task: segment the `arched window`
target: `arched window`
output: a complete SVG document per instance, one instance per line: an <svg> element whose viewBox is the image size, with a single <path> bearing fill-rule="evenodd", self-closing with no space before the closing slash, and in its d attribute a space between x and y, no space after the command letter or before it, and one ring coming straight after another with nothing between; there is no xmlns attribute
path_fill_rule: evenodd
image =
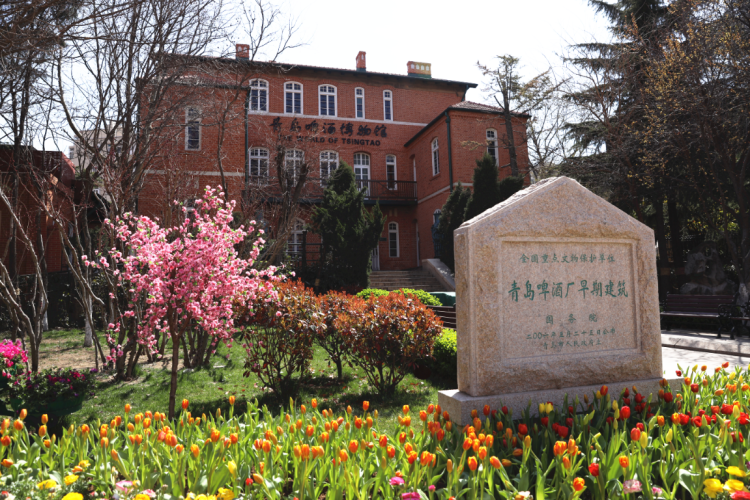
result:
<svg viewBox="0 0 750 500"><path fill-rule="evenodd" d="M323 151L320 155L320 174L321 186L326 187L329 178L337 168L339 162L338 157L338 153L334 151Z"/></svg>
<svg viewBox="0 0 750 500"><path fill-rule="evenodd" d="M432 142L431 148L432 150L432 171L433 175L437 175L440 173L439 162L439 147L437 137Z"/></svg>
<svg viewBox="0 0 750 500"><path fill-rule="evenodd" d="M386 170L387 186L389 190L394 190L397 188L396 183L396 155L386 155Z"/></svg>
<svg viewBox="0 0 750 500"><path fill-rule="evenodd" d="M358 189L366 189L366 195L369 194L369 184L370 156L365 153L354 153L354 159L353 166Z"/></svg>
<svg viewBox="0 0 750 500"><path fill-rule="evenodd" d="M284 87L285 89L285 114L302 114L303 104L302 95L303 97L303 87L301 84L294 82L287 82Z"/></svg>
<svg viewBox="0 0 750 500"><path fill-rule="evenodd" d="M487 154L492 157L494 161L496 166L498 165L498 153L497 136L497 132L493 129L487 129L486 134Z"/></svg>
<svg viewBox="0 0 750 500"><path fill-rule="evenodd" d="M253 183L264 185L268 183L269 172L268 169L269 153L267 149L261 148L251 148L249 152L249 175Z"/></svg>
<svg viewBox="0 0 750 500"><path fill-rule="evenodd" d="M287 244L287 253L292 256L297 257L301 256L302 252L302 247L304 243L304 221L298 218L293 221Z"/></svg>
<svg viewBox="0 0 750 500"><path fill-rule="evenodd" d="M400 254L399 243L399 239L398 224L395 222L390 222L388 225L388 235L389 253L389 257L394 258L398 258Z"/></svg>
<svg viewBox="0 0 750 500"><path fill-rule="evenodd" d="M285 156L285 170L287 175L291 176L296 181L302 166L302 164L304 157L304 153L300 150L292 149L286 151Z"/></svg>
<svg viewBox="0 0 750 500"><path fill-rule="evenodd" d="M268 112L268 81L257 79L251 81L250 88L251 88L250 105L250 111L255 112Z"/></svg>
<svg viewBox="0 0 750 500"><path fill-rule="evenodd" d="M390 90L386 90L383 92L384 104L384 120L393 121L393 114L392 93Z"/></svg>
<svg viewBox="0 0 750 500"><path fill-rule="evenodd" d="M319 114L322 116L336 116L336 87L329 85L321 85L319 88Z"/></svg>
<svg viewBox="0 0 750 500"><path fill-rule="evenodd" d="M186 108L185 146L185 150L200 150L201 142L200 109L193 107Z"/></svg>
<svg viewBox="0 0 750 500"><path fill-rule="evenodd" d="M365 97L363 88L355 88L355 104L356 118L363 119L365 118L365 108L364 101Z"/></svg>

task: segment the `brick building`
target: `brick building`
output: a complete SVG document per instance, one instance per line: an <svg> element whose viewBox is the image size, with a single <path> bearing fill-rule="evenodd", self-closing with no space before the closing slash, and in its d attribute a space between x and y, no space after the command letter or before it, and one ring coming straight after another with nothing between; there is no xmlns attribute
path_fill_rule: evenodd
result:
<svg viewBox="0 0 750 500"><path fill-rule="evenodd" d="M304 224L314 206L321 200L326 178L342 160L353 167L360 186L367 189L367 204L379 203L387 218L381 242L372 262L375 269L396 270L419 267L422 259L434 257L432 226L452 187L459 182L471 188L475 161L488 151L498 161L501 179L510 175L509 156L505 143L505 121L500 108L465 101L466 92L477 84L431 78L430 64L408 61L406 76L367 71L364 51L357 54L355 70L247 61L247 46L238 45L236 59L206 59L199 62L175 93L183 103L171 141L165 141L158 163L151 168L139 201L140 212L168 218L169 200L199 196L201 186L218 184L223 177L231 198L237 199L261 186L269 190L265 200L272 203L281 194L273 192L276 174L273 160L279 149L279 137L286 136L299 142L284 145L286 167L293 172L304 160L311 168L302 197L300 218L289 238L289 252L298 251ZM525 115L514 114L512 122L520 172L526 174L528 161L525 139Z"/></svg>
<svg viewBox="0 0 750 500"><path fill-rule="evenodd" d="M13 145L0 145L0 177L6 186L6 194L11 200L13 181L18 179L18 218L23 229L36 245L38 235L43 243L46 267L48 272L57 272L67 268L67 261L63 251L62 244L52 221L39 204L41 197L53 211L59 212L63 218L70 218L73 214L72 201L75 187L75 169L73 163L60 151L39 151L32 147L24 147L26 159L20 172L15 169L13 158ZM29 250L19 236L15 244L16 254L13 256L11 233L11 214L4 204L0 204L0 246L3 250L2 258L11 275L25 275L34 274L34 265Z"/></svg>

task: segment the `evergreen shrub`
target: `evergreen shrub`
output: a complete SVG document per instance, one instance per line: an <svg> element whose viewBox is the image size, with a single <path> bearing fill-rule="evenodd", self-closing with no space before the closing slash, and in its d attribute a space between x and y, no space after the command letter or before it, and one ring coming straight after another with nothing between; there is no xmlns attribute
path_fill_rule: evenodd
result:
<svg viewBox="0 0 750 500"><path fill-rule="evenodd" d="M373 288L366 288L356 294L356 296L365 300L369 300L372 297L378 297L387 295L391 292L385 290Z"/></svg>
<svg viewBox="0 0 750 500"><path fill-rule="evenodd" d="M453 329L447 328L443 328L442 332L435 342L433 348L433 372L444 378L455 378L457 371L457 332Z"/></svg>
<svg viewBox="0 0 750 500"><path fill-rule="evenodd" d="M423 290L404 288L390 293L398 293L404 295L408 295L413 296L419 300L423 304L429 306L440 306L441 304L440 300L435 297L431 294Z"/></svg>

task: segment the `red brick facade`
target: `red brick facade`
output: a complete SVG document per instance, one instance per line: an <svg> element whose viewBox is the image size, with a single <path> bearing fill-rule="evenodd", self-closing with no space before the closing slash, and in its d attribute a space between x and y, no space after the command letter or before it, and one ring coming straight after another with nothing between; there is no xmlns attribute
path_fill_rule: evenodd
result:
<svg viewBox="0 0 750 500"><path fill-rule="evenodd" d="M207 85L194 89L191 100L200 113L199 149L190 151L186 136L188 128L179 129L175 140L167 142L159 163L152 168L139 201L139 211L149 215L165 216L169 210L169 200L198 196L204 185L219 185L218 160L220 156L230 198L239 199L249 179L249 150L261 148L273 156L275 139L280 133L304 138L299 148L307 159L313 158L318 166L321 152L335 152L339 160L354 166L355 155L366 154L369 159L370 203L378 201L387 219L379 250L380 270L418 268L422 259L435 257L431 231L434 211L442 206L450 191L450 179L470 186L475 163L487 150L487 129L495 129L497 138L497 154L502 178L510 175L508 151L504 146L505 123L500 109L464 101L466 91L476 84L433 79L428 75L391 75L365 71L364 52L357 56L358 71L302 66L284 67L251 63L254 73L246 77L240 87ZM268 110L245 113L246 102L261 105L249 95L248 80L263 79ZM525 116L518 115L513 122L520 171L526 173ZM286 113L285 85L299 84L301 113ZM303 197L313 206L322 193L316 165ZM389 223L398 223L398 242L397 257L389 252ZM433 175L432 144L438 138L439 173ZM321 98L325 99L326 111L332 92L335 105L335 116L323 115ZM364 118L357 114L357 97L364 97ZM386 161L395 159L395 172L389 177ZM221 156L217 152L221 131L224 135ZM292 95L288 101L294 112L295 100ZM450 146L448 139L449 127L445 117L450 117ZM239 60L225 63L241 65L245 61ZM388 96L390 100L390 120L387 115Z"/></svg>
<svg viewBox="0 0 750 500"><path fill-rule="evenodd" d="M73 164L63 153L56 151L37 151L32 149L30 153L30 164L20 173L14 173L12 146L1 146L0 151L0 174L9 186L13 177L17 176L19 183L18 195L19 219L23 230L34 240L37 235L37 219L41 223L39 230L44 245L45 263L49 272L57 272L67 268L66 259L63 253L62 244L52 221L39 206L40 200L31 176L38 176L37 183L42 186L44 199L50 208L59 212L64 219L72 217L72 197L75 172ZM28 249L19 235L16 245L17 253L15 271L17 275L35 274L34 264ZM11 216L4 204L0 204L0 247L6 250L10 238ZM12 274L10 252L4 254L3 261Z"/></svg>

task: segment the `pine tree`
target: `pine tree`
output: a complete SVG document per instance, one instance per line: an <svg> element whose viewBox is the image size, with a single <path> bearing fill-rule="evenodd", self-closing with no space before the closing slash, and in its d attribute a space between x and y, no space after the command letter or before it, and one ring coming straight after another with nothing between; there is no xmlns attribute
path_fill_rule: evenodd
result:
<svg viewBox="0 0 750 500"><path fill-rule="evenodd" d="M473 192L467 204L464 220L468 220L480 214L500 202L500 198L498 182L498 168L494 159L486 153L480 160L476 160L477 166L474 171L473 176Z"/></svg>
<svg viewBox="0 0 750 500"><path fill-rule="evenodd" d="M369 213L364 206L365 191L357 188L353 170L347 163L341 162L339 167L328 180L321 205L317 207L312 216L313 231L322 237L325 268L325 280L328 289L351 285L367 288L369 279L371 251L377 246L384 226L385 218L377 204Z"/></svg>
<svg viewBox="0 0 750 500"><path fill-rule="evenodd" d="M451 270L455 270L454 250L453 241L453 232L464 222L464 215L471 193L470 189L464 189L460 181L447 199L441 210L440 218L438 223L437 230L438 237L441 239L441 253L440 258Z"/></svg>

